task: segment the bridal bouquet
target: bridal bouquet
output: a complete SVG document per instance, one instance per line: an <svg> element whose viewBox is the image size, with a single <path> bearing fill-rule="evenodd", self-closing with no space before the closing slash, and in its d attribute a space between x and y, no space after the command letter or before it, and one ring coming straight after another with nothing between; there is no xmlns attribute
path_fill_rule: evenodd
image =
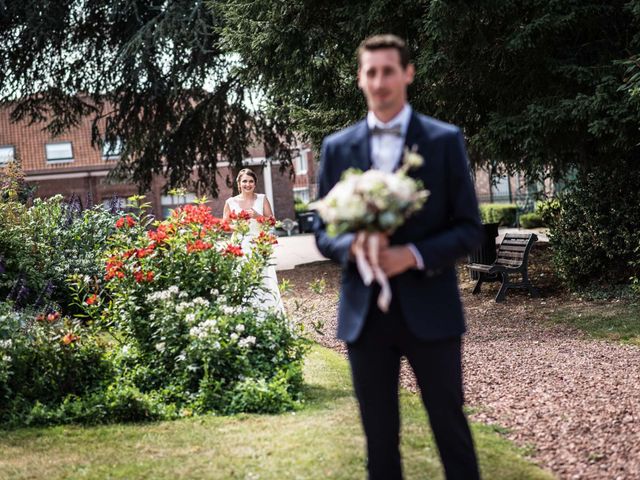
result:
<svg viewBox="0 0 640 480"><path fill-rule="evenodd" d="M356 232L354 251L359 272L365 284L370 285L374 279L380 284L381 288L378 304L382 311L387 311L391 298L391 292L387 278L378 263L381 236L391 234L406 221L409 217L423 206L429 194L420 181L408 176L408 170L421 166L424 160L417 152L405 149L402 166L396 172L388 173L377 170L362 171L354 169L346 170L341 179L324 198L310 205L316 210L326 225L327 233L332 236L349 232Z"/></svg>

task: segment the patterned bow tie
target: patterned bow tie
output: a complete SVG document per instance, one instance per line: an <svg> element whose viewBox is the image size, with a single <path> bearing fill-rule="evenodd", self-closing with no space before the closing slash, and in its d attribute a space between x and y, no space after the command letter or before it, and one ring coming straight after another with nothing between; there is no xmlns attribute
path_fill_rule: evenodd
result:
<svg viewBox="0 0 640 480"><path fill-rule="evenodd" d="M384 134L392 135L400 137L402 134L401 126L397 125L387 128L380 127L376 125L371 131L372 135L386 135Z"/></svg>

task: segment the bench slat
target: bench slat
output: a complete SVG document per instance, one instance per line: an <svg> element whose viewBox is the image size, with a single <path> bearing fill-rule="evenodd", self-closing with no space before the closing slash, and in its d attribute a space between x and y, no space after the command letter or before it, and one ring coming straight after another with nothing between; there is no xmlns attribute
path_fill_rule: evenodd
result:
<svg viewBox="0 0 640 480"><path fill-rule="evenodd" d="M518 239L509 239L507 240L503 240L500 245L513 245L518 246L523 245L527 245L528 241L523 239L522 240Z"/></svg>
<svg viewBox="0 0 640 480"><path fill-rule="evenodd" d="M509 245L501 245L499 251L503 251L518 252L522 254L523 254L526 249L526 245L521 246Z"/></svg>
<svg viewBox="0 0 640 480"><path fill-rule="evenodd" d="M514 260L502 258L498 258L495 263L497 265L502 265L512 267L517 267L521 265L523 261L519 260Z"/></svg>
<svg viewBox="0 0 640 480"><path fill-rule="evenodd" d="M498 254L496 258L505 258L512 259L523 260L524 256L522 252L514 252L501 250Z"/></svg>
<svg viewBox="0 0 640 480"><path fill-rule="evenodd" d="M469 264L466 266L472 270L483 272L487 272L491 269L492 265L478 264L474 264Z"/></svg>
<svg viewBox="0 0 640 480"><path fill-rule="evenodd" d="M524 239L528 240L531 235L531 234L508 233L507 233L504 237L505 241L507 239L513 238L520 239Z"/></svg>

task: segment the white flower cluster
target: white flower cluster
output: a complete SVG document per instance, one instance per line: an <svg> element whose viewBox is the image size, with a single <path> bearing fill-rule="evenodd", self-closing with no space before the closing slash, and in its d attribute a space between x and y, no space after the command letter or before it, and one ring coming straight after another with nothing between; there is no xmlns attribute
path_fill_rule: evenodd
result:
<svg viewBox="0 0 640 480"><path fill-rule="evenodd" d="M165 301L172 300L176 296L177 296L179 292L179 288L176 286L171 286L166 290L149 293L146 298L148 302Z"/></svg>
<svg viewBox="0 0 640 480"><path fill-rule="evenodd" d="M214 336L219 334L219 330L218 323L216 319L208 319L203 322L191 328L189 332L190 335L199 339L205 339L210 336ZM217 347L219 349L219 342Z"/></svg>
<svg viewBox="0 0 640 480"><path fill-rule="evenodd" d="M244 348L246 348L252 345L255 345L256 341L256 337L254 336L248 336L244 338L241 338L238 342L239 347Z"/></svg>
<svg viewBox="0 0 640 480"><path fill-rule="evenodd" d="M0 340L0 350L8 350L12 348L13 343L11 339L7 339L5 340ZM0 358L1 359L3 363L9 363L12 361L12 357L9 355L5 353Z"/></svg>
<svg viewBox="0 0 640 480"><path fill-rule="evenodd" d="M245 312L248 307L244 306L236 306L222 305L221 310L224 314L229 315L236 315Z"/></svg>
<svg viewBox="0 0 640 480"><path fill-rule="evenodd" d="M330 234L337 234L362 230L392 232L404 223L405 219L422 207L429 194L419 182L408 176L406 172L411 168L418 168L422 163L422 158L419 154L406 150L404 165L398 172L390 173L374 170L363 172L350 169L325 197L312 205L318 212L325 223Z"/></svg>
<svg viewBox="0 0 640 480"><path fill-rule="evenodd" d="M210 306L210 302L202 297L197 297L190 301L183 301L176 305L175 309L177 313L181 313L186 310L195 307L205 307L205 308Z"/></svg>

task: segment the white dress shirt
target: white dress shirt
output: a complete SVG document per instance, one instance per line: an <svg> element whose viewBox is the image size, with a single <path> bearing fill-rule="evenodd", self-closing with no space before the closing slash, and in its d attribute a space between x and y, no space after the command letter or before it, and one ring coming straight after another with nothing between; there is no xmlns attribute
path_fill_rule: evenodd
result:
<svg viewBox="0 0 640 480"><path fill-rule="evenodd" d="M378 119L373 112L369 111L367 118L367 123L370 130L372 130L376 127L385 128L400 127L401 136L390 134L385 134L371 135L371 142L370 146L372 166L375 169L387 172L391 172L395 169L404 149L405 141L412 110L409 104L405 104L402 110L392 119L388 122L383 122Z"/></svg>
<svg viewBox="0 0 640 480"><path fill-rule="evenodd" d="M370 135L370 150L371 154L372 168L390 173L394 171L398 163L401 159L405 145L405 141L412 110L410 104L405 104L403 108L396 116L386 123L379 120L372 111L369 111L366 119L368 127L371 131L376 127L385 129L389 128L400 127L401 135L389 134L382 134ZM424 262L422 256L413 243L407 244L416 259L416 269L424 270Z"/></svg>

